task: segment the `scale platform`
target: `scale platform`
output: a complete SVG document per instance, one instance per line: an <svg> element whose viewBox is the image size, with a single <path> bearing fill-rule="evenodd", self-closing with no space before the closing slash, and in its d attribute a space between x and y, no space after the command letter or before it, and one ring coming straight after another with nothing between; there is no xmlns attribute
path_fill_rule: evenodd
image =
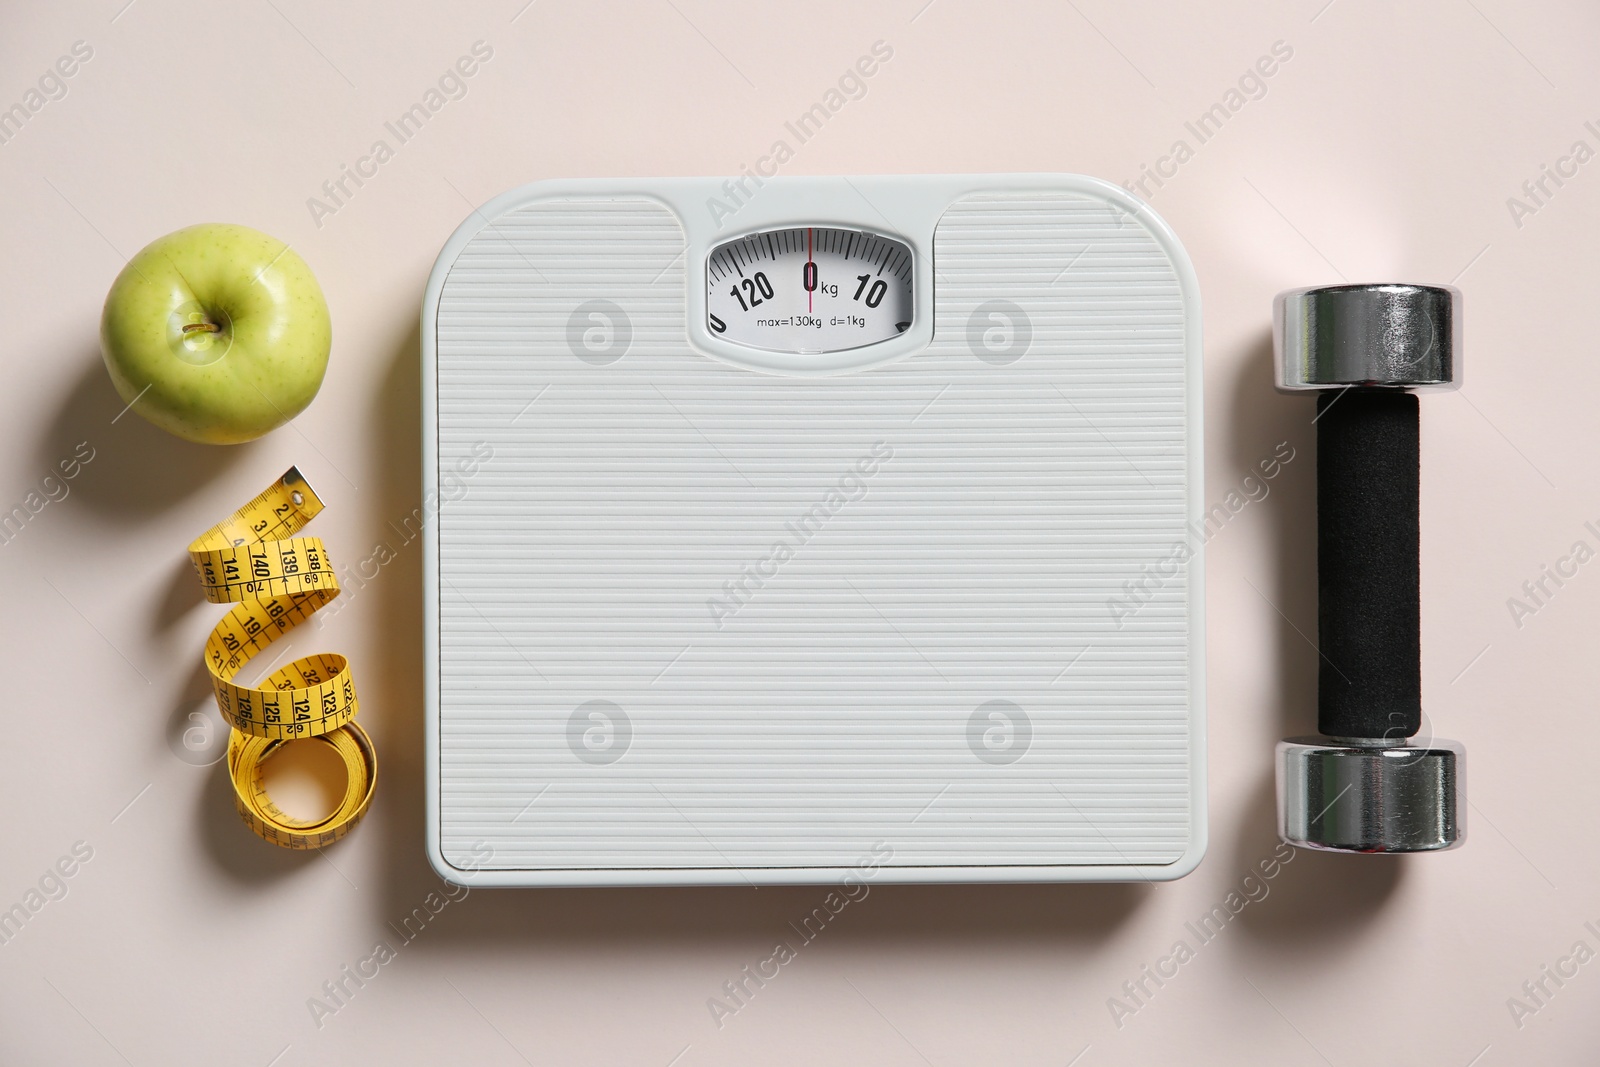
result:
<svg viewBox="0 0 1600 1067"><path fill-rule="evenodd" d="M1200 305L1194 273L1177 239L1147 207L1110 183L1067 174L738 179L550 180L519 188L475 211L447 243L429 279L423 310L424 501L437 510L425 533L427 840L432 865L452 883L503 886L1162 880L1189 873L1205 849Z"/></svg>

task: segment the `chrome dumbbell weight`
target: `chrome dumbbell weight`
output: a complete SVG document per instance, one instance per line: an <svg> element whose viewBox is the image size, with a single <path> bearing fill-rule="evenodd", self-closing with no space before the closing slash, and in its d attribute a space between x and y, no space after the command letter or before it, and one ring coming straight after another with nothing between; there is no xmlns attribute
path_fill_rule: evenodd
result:
<svg viewBox="0 0 1600 1067"><path fill-rule="evenodd" d="M1457 742L1415 738L1421 727L1418 390L1456 387L1460 294L1453 288L1394 284L1329 286L1283 292L1274 304L1277 387L1287 392L1320 391L1317 408L1318 728L1322 736L1290 738L1277 746L1278 831L1283 841L1299 847L1361 853L1401 853L1449 849L1463 842L1464 750Z"/></svg>

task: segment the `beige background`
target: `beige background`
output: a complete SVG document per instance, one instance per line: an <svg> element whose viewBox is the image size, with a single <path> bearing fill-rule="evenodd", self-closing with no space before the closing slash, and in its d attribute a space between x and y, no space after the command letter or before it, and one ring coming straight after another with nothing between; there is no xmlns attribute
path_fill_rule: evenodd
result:
<svg viewBox="0 0 1600 1067"><path fill-rule="evenodd" d="M1600 862L1594 846L1600 563L1587 564L1518 628L1506 604L1600 520L1592 411L1600 380L1593 347L1600 162L1589 162L1518 219L1506 201L1581 140L1600 150L1593 5L1476 0L1170 4L670 0L317 4L301 0L8 3L0 17L0 108L16 102L80 39L94 56L0 151L0 506L9 509L81 440L97 458L0 553L6 691L0 761L0 909L11 906L81 839L94 856L0 953L0 1061L11 1064L637 1063L1400 1064L1584 1064L1600 1044L1600 961L1586 963L1519 1026L1506 1002L1582 942L1600 950ZM378 800L360 831L322 856L281 853L253 839L231 814L221 770L178 758L190 711L205 706L197 653L218 611L200 603L182 547L293 462L330 502L313 530L346 563L366 556L419 501L417 315L424 277L444 239L476 203L539 177L729 173L754 160L880 38L894 56L785 168L786 174L1072 170L1124 181L1155 162L1279 40L1294 54L1151 198L1191 251L1206 299L1208 500L1219 500L1283 440L1297 459L1210 544L1211 853L1197 873L1172 886L874 888L719 1030L705 1003L820 901L816 889L490 892L451 905L319 1030L306 1002L436 888L422 853L420 551L412 544L328 625L294 641L351 655L384 772ZM1471 840L1461 852L1402 861L1303 855L1119 1028L1106 1004L1272 852L1270 748L1310 724L1315 675L1311 401L1272 393L1268 347L1269 300L1279 288L1341 279L1455 281L1467 292L1466 388L1424 398L1424 692L1429 716L1471 753ZM245 222L291 241L319 275L334 311L336 347L321 397L294 423L251 445L219 451L172 440L120 409L96 352L99 303L126 256L162 233L198 221ZM319 225L306 204L479 39L494 58L353 197Z"/></svg>

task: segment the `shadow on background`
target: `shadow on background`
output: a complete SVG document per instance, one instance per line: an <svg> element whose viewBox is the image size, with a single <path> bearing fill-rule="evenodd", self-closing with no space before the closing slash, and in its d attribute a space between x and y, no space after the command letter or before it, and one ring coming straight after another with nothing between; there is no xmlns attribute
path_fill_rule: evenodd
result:
<svg viewBox="0 0 1600 1067"><path fill-rule="evenodd" d="M82 441L94 449L93 457L70 483L70 496L109 523L125 525L156 518L235 467L252 445L208 446L179 439L158 428L127 407L111 383L97 350L82 354L82 370L36 446L35 468L57 473L59 460L72 457ZM265 885L315 860L312 855L267 847L240 824L225 768L226 730L212 702L209 677L196 649L192 674L172 697L171 712L163 726L167 749L206 778L195 813L195 830L203 848L223 873L241 884ZM168 632L204 600L193 567L178 545L154 622L158 631ZM196 749L185 740L191 730L206 730L208 741ZM197 711L209 718L205 721L190 718Z"/></svg>
<svg viewBox="0 0 1600 1067"><path fill-rule="evenodd" d="M1242 878L1247 870L1261 875L1260 861L1281 853L1292 857L1269 882L1269 895L1240 912L1238 924L1258 941L1257 948L1290 957L1326 960L1332 955L1362 951L1361 931L1376 921L1402 883L1409 857L1351 855L1282 847L1276 835L1275 786L1270 766L1254 792L1230 862Z"/></svg>
<svg viewBox="0 0 1600 1067"><path fill-rule="evenodd" d="M72 455L79 442L87 442L95 450L93 459L72 483L72 494L98 513L126 522L142 520L160 513L204 487L240 461L252 444L222 446L197 444L174 437L129 409L113 387L98 351L83 355L83 369L38 446L35 465L41 471L57 471L57 462Z"/></svg>
<svg viewBox="0 0 1600 1067"><path fill-rule="evenodd" d="M380 901L382 921L405 913L439 884L426 860L423 839L425 814L422 547L419 538L399 547L394 558L357 596L375 598L378 609L370 615L381 619L382 677L367 681L374 672L363 673L362 702L382 711L381 734L373 739L379 748L380 786L374 804L382 806L381 829L389 872ZM400 538L388 524L402 520L422 504L421 468L420 325L414 325L395 351L379 391L370 424L379 427L377 475L378 508L386 524L379 534L392 544Z"/></svg>
<svg viewBox="0 0 1600 1067"><path fill-rule="evenodd" d="M219 871L241 886L265 887L315 861L314 854L277 848L262 842L240 822L226 766L228 729L215 706L209 673L198 656L193 670L175 699L165 729L167 747L176 758L194 768L188 774L204 776L204 787L198 791L193 826L204 851Z"/></svg>
<svg viewBox="0 0 1600 1067"><path fill-rule="evenodd" d="M156 613L156 628L163 633L172 629L197 607L205 602L200 579L189 557L185 554L175 556L168 573L166 589Z"/></svg>
<svg viewBox="0 0 1600 1067"><path fill-rule="evenodd" d="M1316 428L1314 399L1276 392L1274 381L1274 356L1270 330L1265 329L1250 349L1234 388L1230 425L1242 431L1227 436L1229 469L1261 475L1260 464L1286 442L1295 452L1271 482L1268 498L1249 507L1261 509L1255 518L1264 524L1269 544L1266 566L1251 568L1250 581L1256 586L1241 595L1262 600L1277 622L1273 644L1260 650L1260 660L1270 672L1268 690L1278 695L1279 720L1274 736L1262 739L1261 763L1270 769L1272 748L1282 737L1315 732L1319 654L1313 644L1317 634ZM1208 487L1207 502L1216 502L1229 487Z"/></svg>
<svg viewBox="0 0 1600 1067"><path fill-rule="evenodd" d="M1229 435L1230 461L1240 469L1251 468L1286 440L1296 453L1273 483L1263 514L1270 542L1266 584L1253 578L1278 622L1275 641L1261 653L1271 672L1267 690L1277 695L1279 713L1269 732L1249 741L1262 773L1237 827L1214 827L1213 841L1234 840L1227 861L1239 880L1249 871L1261 877L1260 863L1277 853L1274 747L1283 737L1316 733L1317 679L1322 657L1313 643L1317 640L1316 397L1277 393L1274 383L1274 355L1270 330L1263 330L1234 385L1233 411L1250 415L1231 420L1250 434ZM1238 924L1257 938L1259 948L1297 957L1310 951L1360 950L1359 930L1374 921L1401 884L1408 861L1402 857L1357 856L1293 849L1292 858L1268 884L1269 896L1243 909Z"/></svg>
<svg viewBox="0 0 1600 1067"><path fill-rule="evenodd" d="M313 851L296 851L271 845L261 840L243 824L236 810L232 786L223 763L219 762L207 772L205 788L198 794L196 818L206 851L219 870L241 885L261 889L317 861L318 855Z"/></svg>
<svg viewBox="0 0 1600 1067"><path fill-rule="evenodd" d="M180 439L155 426L127 407L112 385L98 351L83 355L83 368L37 446L34 468L58 474L58 462L72 457L81 443L87 443L94 455L70 483L70 496L101 517L123 525L152 518L192 495L239 463L252 444L222 446L202 445ZM186 555L175 554L166 590L156 611L156 629L166 633L203 600L198 581Z"/></svg>
<svg viewBox="0 0 1600 1067"><path fill-rule="evenodd" d="M811 914L833 887L723 887L596 889L473 889L465 900L449 906L414 944L423 951L487 944L528 948L577 946L744 944L794 935L787 926ZM380 818L364 829L385 834L387 874L376 920L397 925L443 886L425 856L422 560L421 543L412 541L360 596L379 597L384 662L361 672L362 702L382 716ZM853 943L931 945L961 940L1036 946L1043 944L1082 945L1110 937L1152 890L1147 884L899 886L869 883L869 894L839 913ZM414 329L395 353L371 422L383 429L379 449L383 518L395 524L421 502L420 336Z"/></svg>
<svg viewBox="0 0 1600 1067"><path fill-rule="evenodd" d="M522 944L555 948L631 945L680 946L692 949L753 942L769 945L781 938L794 945L800 940L791 924L800 925L836 886L563 889L473 889L467 899L443 913L448 919L415 941L418 949L444 951L466 944ZM835 921L848 930L850 942L857 946L936 948L959 943L981 943L997 950L1087 946L1111 937L1153 889L1145 884L1067 885L885 885L868 882L868 895L844 908ZM413 887L414 896L397 900L389 919L399 924L439 883L431 874ZM414 844L420 857L422 845L419 834Z"/></svg>

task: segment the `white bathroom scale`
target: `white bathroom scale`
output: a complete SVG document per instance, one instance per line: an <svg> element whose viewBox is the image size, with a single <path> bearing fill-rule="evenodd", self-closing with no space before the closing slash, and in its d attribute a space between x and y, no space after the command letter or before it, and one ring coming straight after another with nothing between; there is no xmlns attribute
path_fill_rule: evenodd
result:
<svg viewBox="0 0 1600 1067"><path fill-rule="evenodd" d="M1192 266L1168 226L1122 189L1093 178L1052 174L759 179L547 180L502 195L471 215L446 243L428 282L423 312L427 844L433 866L452 883L511 886L1162 880L1192 871L1205 845L1200 301Z"/></svg>

